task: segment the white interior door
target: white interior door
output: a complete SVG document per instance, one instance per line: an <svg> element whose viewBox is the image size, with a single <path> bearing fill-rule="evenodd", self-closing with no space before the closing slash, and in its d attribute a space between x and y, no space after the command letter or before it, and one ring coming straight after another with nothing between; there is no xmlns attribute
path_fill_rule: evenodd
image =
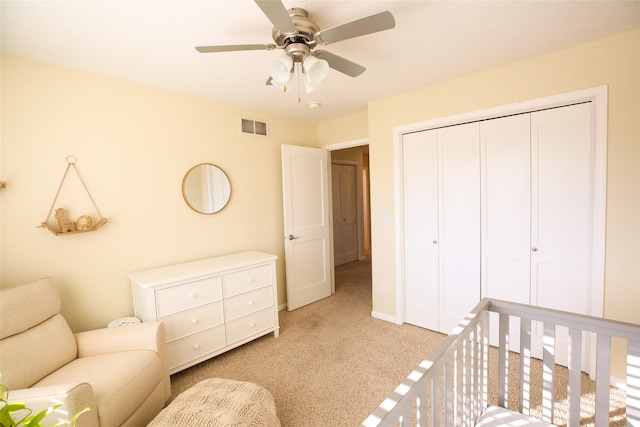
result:
<svg viewBox="0 0 640 427"><path fill-rule="evenodd" d="M438 129L439 163L439 264L440 308L439 331L448 334L473 308L480 300L480 174L479 125L478 122Z"/></svg>
<svg viewBox="0 0 640 427"><path fill-rule="evenodd" d="M332 189L334 257L334 266L335 266L358 260L357 209L356 186L356 165L336 164L332 165Z"/></svg>
<svg viewBox="0 0 640 427"><path fill-rule="evenodd" d="M532 217L531 240L532 276L531 301L533 305L583 314L595 314L591 304L591 295L594 291L590 273L590 257L593 238L592 228L593 196L593 160L594 146L591 121L592 109L591 102L531 113L532 155ZM559 329L556 333L557 349L556 360L565 365L567 356L566 351L567 331ZM533 347L534 354L541 354L541 342L539 347ZM536 333L541 333L541 325L537 326Z"/></svg>
<svg viewBox="0 0 640 427"><path fill-rule="evenodd" d="M448 128L431 130L403 135L403 175L405 266L406 289L405 306L405 320L409 323L446 333L450 332L480 300L480 245L479 154L478 123L472 123Z"/></svg>
<svg viewBox="0 0 640 427"><path fill-rule="evenodd" d="M329 178L330 170L330 160L328 150L288 145L282 145L283 202L284 206L285 260L287 299L287 310L293 310L331 295L333 288L333 273L332 257Z"/></svg>
<svg viewBox="0 0 640 427"><path fill-rule="evenodd" d="M481 159L481 208L482 261L481 269L482 297L494 298L526 304L530 304L531 249L530 240L531 207L530 196L530 114L522 114L484 121L480 125ZM510 326L512 332L509 344L512 351L519 351L519 321L511 321ZM491 345L498 345L498 330L497 315L491 317Z"/></svg>
<svg viewBox="0 0 640 427"><path fill-rule="evenodd" d="M403 167L404 230L405 306L405 322L433 330L439 330L439 263L438 234L439 230L438 187L438 142L436 129L403 135L402 145Z"/></svg>

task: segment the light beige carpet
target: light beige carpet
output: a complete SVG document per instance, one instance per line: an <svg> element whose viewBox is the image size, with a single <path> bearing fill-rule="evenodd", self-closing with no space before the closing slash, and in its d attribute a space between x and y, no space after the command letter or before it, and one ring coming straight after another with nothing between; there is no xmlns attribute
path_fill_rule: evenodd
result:
<svg viewBox="0 0 640 427"><path fill-rule="evenodd" d="M215 377L254 382L268 389L274 396L278 415L283 427L325 427L358 426L387 396L443 339L444 335L410 325L397 325L371 317L371 283L370 264L368 260L352 263L336 268L336 292L333 296L291 312L280 311L280 335L277 339L271 334L181 372L172 375L172 398L202 380ZM584 375L583 390L588 400L594 385ZM559 371L558 388L562 389L563 373ZM511 367L517 367L517 355L512 355ZM516 384L510 384L510 390L518 390ZM557 392L558 399L562 399L562 392ZM588 411L584 420L589 424Z"/></svg>
<svg viewBox="0 0 640 427"><path fill-rule="evenodd" d="M181 372L172 376L172 398L202 379L217 377L254 382L267 388L274 396L279 417L283 427L344 426L358 426L401 381L442 339L443 335L410 325L397 325L371 317L371 284L370 263L364 260L336 268L336 292L333 296L291 312L280 311L280 335L277 339L271 334Z"/></svg>

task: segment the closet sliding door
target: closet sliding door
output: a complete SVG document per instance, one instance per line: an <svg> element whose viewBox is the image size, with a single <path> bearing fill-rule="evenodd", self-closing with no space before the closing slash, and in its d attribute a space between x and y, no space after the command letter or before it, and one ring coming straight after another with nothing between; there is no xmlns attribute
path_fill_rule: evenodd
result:
<svg viewBox="0 0 640 427"><path fill-rule="evenodd" d="M480 126L482 170L482 296L583 314L593 313L590 301L593 290L590 278L589 261L592 250L593 174L593 145L590 102L485 121ZM559 328L556 333L558 363L566 364L567 358L566 349L567 331ZM542 356L542 325L534 324L533 329L533 356ZM510 350L519 351L519 341L510 340ZM497 330L497 320L492 318L492 336ZM519 328L518 322L511 322L510 327L514 332Z"/></svg>
<svg viewBox="0 0 640 427"><path fill-rule="evenodd" d="M480 300L480 220L478 123L463 125L408 134L403 136L403 170L405 266L406 287L405 310L406 322L441 332L448 333Z"/></svg>
<svg viewBox="0 0 640 427"><path fill-rule="evenodd" d="M439 268L440 306L439 331L448 334L473 308L480 300L480 176L479 123L470 123L437 130L440 153L439 162Z"/></svg>
<svg viewBox="0 0 640 427"><path fill-rule="evenodd" d="M433 130L403 135L403 155L404 231L404 265L406 282L405 291L405 322L433 330L439 330L439 252L437 243L439 231L438 149L437 131Z"/></svg>
<svg viewBox="0 0 640 427"><path fill-rule="evenodd" d="M482 245L481 250L482 296L526 304L530 304L531 284L531 220L530 113L482 121L480 127L481 163L481 224ZM519 322L511 322L510 329L514 332L509 342L512 351L519 351ZM497 345L497 315L492 315L491 324L491 345Z"/></svg>
<svg viewBox="0 0 640 427"><path fill-rule="evenodd" d="M448 333L483 296L583 314L599 313L601 307L592 307L592 295L601 292L593 282L594 234L596 148L593 132L593 106L591 101L577 104L402 135L405 307L405 322ZM533 325L533 353L541 356L540 325ZM559 328L555 338L559 344L567 340L566 332ZM566 360L565 350L558 350L557 361ZM511 350L519 349L519 343L511 340ZM511 329L519 329L518 322L512 322Z"/></svg>
<svg viewBox="0 0 640 427"><path fill-rule="evenodd" d="M538 306L583 314L592 314L594 309L591 305L591 296L594 290L590 272L591 255L593 250L594 174L594 140L592 132L592 103L574 105L531 113L532 175L531 275L531 304ZM566 342L568 334L567 328L557 328L555 339L558 344L556 357L564 365L568 359ZM533 355L542 355L542 325L536 325L533 332L538 339L534 340Z"/></svg>

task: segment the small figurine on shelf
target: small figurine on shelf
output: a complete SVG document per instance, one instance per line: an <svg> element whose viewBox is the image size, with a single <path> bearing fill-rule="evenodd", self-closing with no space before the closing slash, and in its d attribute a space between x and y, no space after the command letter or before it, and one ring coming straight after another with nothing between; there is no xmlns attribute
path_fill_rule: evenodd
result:
<svg viewBox="0 0 640 427"><path fill-rule="evenodd" d="M60 232L63 233L76 231L76 224L72 221L71 221L66 218L67 214L64 208L58 208L55 212L55 216L58 222L60 228Z"/></svg>
<svg viewBox="0 0 640 427"><path fill-rule="evenodd" d="M92 222L92 218L88 215L81 215L77 220L76 224L79 231L90 231L91 229Z"/></svg>

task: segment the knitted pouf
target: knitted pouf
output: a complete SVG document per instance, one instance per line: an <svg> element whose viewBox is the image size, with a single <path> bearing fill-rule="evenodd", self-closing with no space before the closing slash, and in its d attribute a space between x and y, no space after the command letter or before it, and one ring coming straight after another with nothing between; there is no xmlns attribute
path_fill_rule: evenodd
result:
<svg viewBox="0 0 640 427"><path fill-rule="evenodd" d="M200 382L183 392L154 418L148 427L174 427L178 426L201 427L280 427L280 422L276 414L276 407L271 393L265 388L253 383L217 378L212 378Z"/></svg>

